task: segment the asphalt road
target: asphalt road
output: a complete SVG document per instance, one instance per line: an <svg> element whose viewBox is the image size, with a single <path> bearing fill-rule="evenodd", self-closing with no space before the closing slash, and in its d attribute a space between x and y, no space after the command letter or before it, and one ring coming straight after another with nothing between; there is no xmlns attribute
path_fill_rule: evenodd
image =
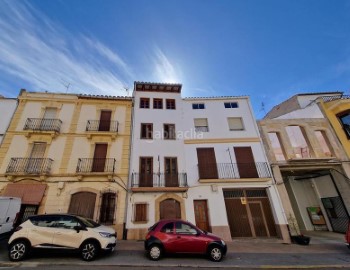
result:
<svg viewBox="0 0 350 270"><path fill-rule="evenodd" d="M223 268L238 269L242 268L247 269L328 269L350 269L350 250L341 242L337 239L313 241L309 246L289 245L278 243L264 243L260 241L254 242L234 242L230 244L227 256L219 263L212 262L203 256L194 256L186 255L168 256L158 261L150 261L145 255L142 242L128 241L119 241L116 251L110 254L101 256L96 260L92 262L85 262L81 260L78 254L36 251L31 257L24 261L19 263L10 263L7 257L7 246L6 241L0 241L0 269L34 268L39 269L79 269L84 268L84 270L115 269L132 269L168 268L166 270L182 268L191 269L191 268L214 269Z"/></svg>

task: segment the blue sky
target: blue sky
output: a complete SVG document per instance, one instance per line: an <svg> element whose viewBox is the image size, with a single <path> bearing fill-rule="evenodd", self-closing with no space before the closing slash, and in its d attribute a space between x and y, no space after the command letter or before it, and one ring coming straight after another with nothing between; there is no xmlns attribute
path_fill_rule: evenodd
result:
<svg viewBox="0 0 350 270"><path fill-rule="evenodd" d="M296 0L127 0L52 0L48 1L38 0L24 1L0 0L0 94L6 97L16 97L22 87L30 91L40 91L118 95L126 95L125 87L132 90L134 81L162 82L175 82L183 84L183 96L229 96L250 95L256 118L263 118L262 101L266 111L287 98L298 93L332 91L343 91L349 95L350 74L350 1Z"/></svg>

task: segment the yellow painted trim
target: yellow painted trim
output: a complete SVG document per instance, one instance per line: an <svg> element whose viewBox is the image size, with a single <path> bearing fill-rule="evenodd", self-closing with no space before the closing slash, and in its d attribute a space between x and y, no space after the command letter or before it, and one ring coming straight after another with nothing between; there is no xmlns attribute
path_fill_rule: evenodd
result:
<svg viewBox="0 0 350 270"><path fill-rule="evenodd" d="M159 197L155 200L155 221L159 221L160 219L160 203L165 200L168 199L173 199L179 202L180 203L181 215L181 219L186 220L186 216L185 205L184 199L179 196L175 194L171 194L164 194Z"/></svg>
<svg viewBox="0 0 350 270"><path fill-rule="evenodd" d="M202 144L219 143L238 143L257 142L261 142L261 139L257 137L253 137L249 138L234 138L216 139L194 139L184 140L184 143L187 144Z"/></svg>

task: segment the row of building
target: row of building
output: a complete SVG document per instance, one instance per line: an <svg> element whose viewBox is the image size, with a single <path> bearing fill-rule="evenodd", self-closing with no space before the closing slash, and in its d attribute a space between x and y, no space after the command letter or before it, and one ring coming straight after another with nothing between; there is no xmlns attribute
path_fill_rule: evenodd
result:
<svg viewBox="0 0 350 270"><path fill-rule="evenodd" d="M289 244L291 235L299 234L301 230L325 230L344 233L349 220L350 200L350 99L341 92L298 94L276 106L261 121L256 121L248 96L185 98L181 96L182 84L173 84L134 82L133 97L122 97L21 91L17 99L0 98L0 195L22 197L21 220L35 213L69 213L78 214L115 228L119 239L143 239L149 227L158 220L168 218L179 218L190 221L204 230L212 232L227 240L238 237L278 237Z"/></svg>

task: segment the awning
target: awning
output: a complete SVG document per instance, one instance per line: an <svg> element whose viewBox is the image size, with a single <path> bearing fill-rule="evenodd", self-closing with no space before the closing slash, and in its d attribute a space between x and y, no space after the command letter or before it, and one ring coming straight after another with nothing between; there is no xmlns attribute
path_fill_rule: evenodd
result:
<svg viewBox="0 0 350 270"><path fill-rule="evenodd" d="M47 185L45 184L8 184L3 194L3 196L19 197L22 201L22 204L37 205L39 205L42 199Z"/></svg>

